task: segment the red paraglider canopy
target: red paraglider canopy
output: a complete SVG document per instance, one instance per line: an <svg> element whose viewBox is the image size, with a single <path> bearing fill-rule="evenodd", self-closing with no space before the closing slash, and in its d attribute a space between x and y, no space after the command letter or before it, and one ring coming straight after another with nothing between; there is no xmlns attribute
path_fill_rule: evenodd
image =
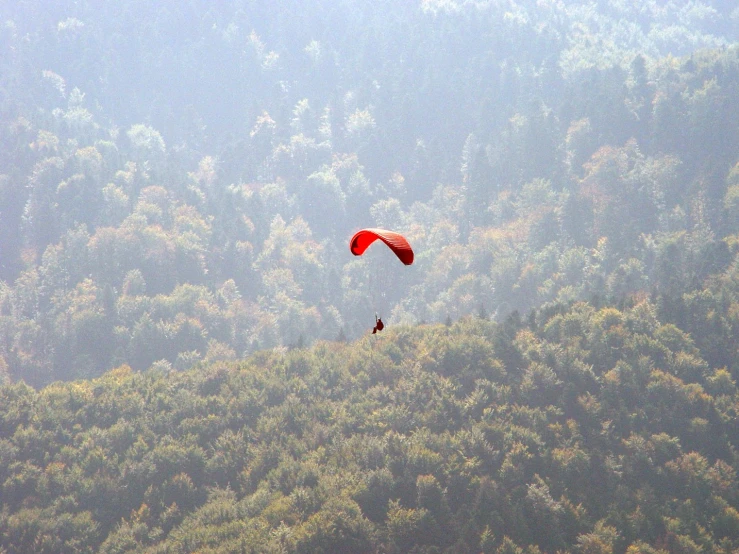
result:
<svg viewBox="0 0 739 554"><path fill-rule="evenodd" d="M353 254L357 256L362 255L365 251L375 240L379 239L387 245L405 265L411 265L414 260L414 253L408 241L401 234L383 229L371 228L359 230L352 238L350 242L350 249Z"/></svg>

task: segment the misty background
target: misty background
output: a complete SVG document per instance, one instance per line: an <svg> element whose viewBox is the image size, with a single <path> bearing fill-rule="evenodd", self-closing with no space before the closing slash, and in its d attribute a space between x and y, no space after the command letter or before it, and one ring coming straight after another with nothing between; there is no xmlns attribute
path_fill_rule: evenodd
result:
<svg viewBox="0 0 739 554"><path fill-rule="evenodd" d="M354 339L371 329L377 311L389 325L444 322L471 313L497 319L562 302L600 297L614 301L638 294L675 294L701 286L704 278L729 264L732 246L723 239L739 230L737 9L732 2L420 1L130 2L5 2L0 11L0 371L38 385L55 380L94 376L125 363L142 370L154 363L183 370L197 362L239 358L260 349L309 345L318 339ZM351 257L346 244L355 230L374 225L404 233L416 251L416 263L407 269L374 248L364 258Z"/></svg>

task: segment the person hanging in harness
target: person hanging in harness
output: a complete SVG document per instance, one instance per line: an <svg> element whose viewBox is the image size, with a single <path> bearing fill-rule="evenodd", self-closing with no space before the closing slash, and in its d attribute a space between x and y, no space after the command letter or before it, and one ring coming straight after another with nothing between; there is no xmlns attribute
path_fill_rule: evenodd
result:
<svg viewBox="0 0 739 554"><path fill-rule="evenodd" d="M376 324L372 331L372 334L376 334L378 331L382 331L384 329L384 325L381 319L376 316Z"/></svg>

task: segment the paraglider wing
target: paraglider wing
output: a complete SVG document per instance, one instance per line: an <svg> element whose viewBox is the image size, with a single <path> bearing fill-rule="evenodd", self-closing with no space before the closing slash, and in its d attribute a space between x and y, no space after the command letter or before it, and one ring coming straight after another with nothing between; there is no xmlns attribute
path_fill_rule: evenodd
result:
<svg viewBox="0 0 739 554"><path fill-rule="evenodd" d="M350 249L353 254L357 256L361 256L371 244L378 239L385 243L405 265L411 265L414 260L414 253L408 241L401 234L383 229L369 228L358 231L352 238L350 242Z"/></svg>

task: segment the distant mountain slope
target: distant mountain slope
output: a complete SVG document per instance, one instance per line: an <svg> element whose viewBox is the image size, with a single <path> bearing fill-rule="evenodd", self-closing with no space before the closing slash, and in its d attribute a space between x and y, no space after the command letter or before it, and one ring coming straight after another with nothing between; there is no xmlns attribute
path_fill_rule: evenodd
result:
<svg viewBox="0 0 739 554"><path fill-rule="evenodd" d="M50 6L35 0L0 3L0 106L0 377L40 387L53 381L95 377L124 363L139 371L157 365L185 370L197 363L240 359L260 350L362 336L379 314L390 325L444 322L480 312L500 321L508 314L598 297L614 304L647 295L676 299L699 290L732 263L739 241L739 83L738 12L723 2L629 2L469 1L369 2L364 0L224 3L59 1ZM346 243L357 229L376 226L397 230L410 239L417 259L410 268L397 268L372 249L361 260L350 255Z"/></svg>

